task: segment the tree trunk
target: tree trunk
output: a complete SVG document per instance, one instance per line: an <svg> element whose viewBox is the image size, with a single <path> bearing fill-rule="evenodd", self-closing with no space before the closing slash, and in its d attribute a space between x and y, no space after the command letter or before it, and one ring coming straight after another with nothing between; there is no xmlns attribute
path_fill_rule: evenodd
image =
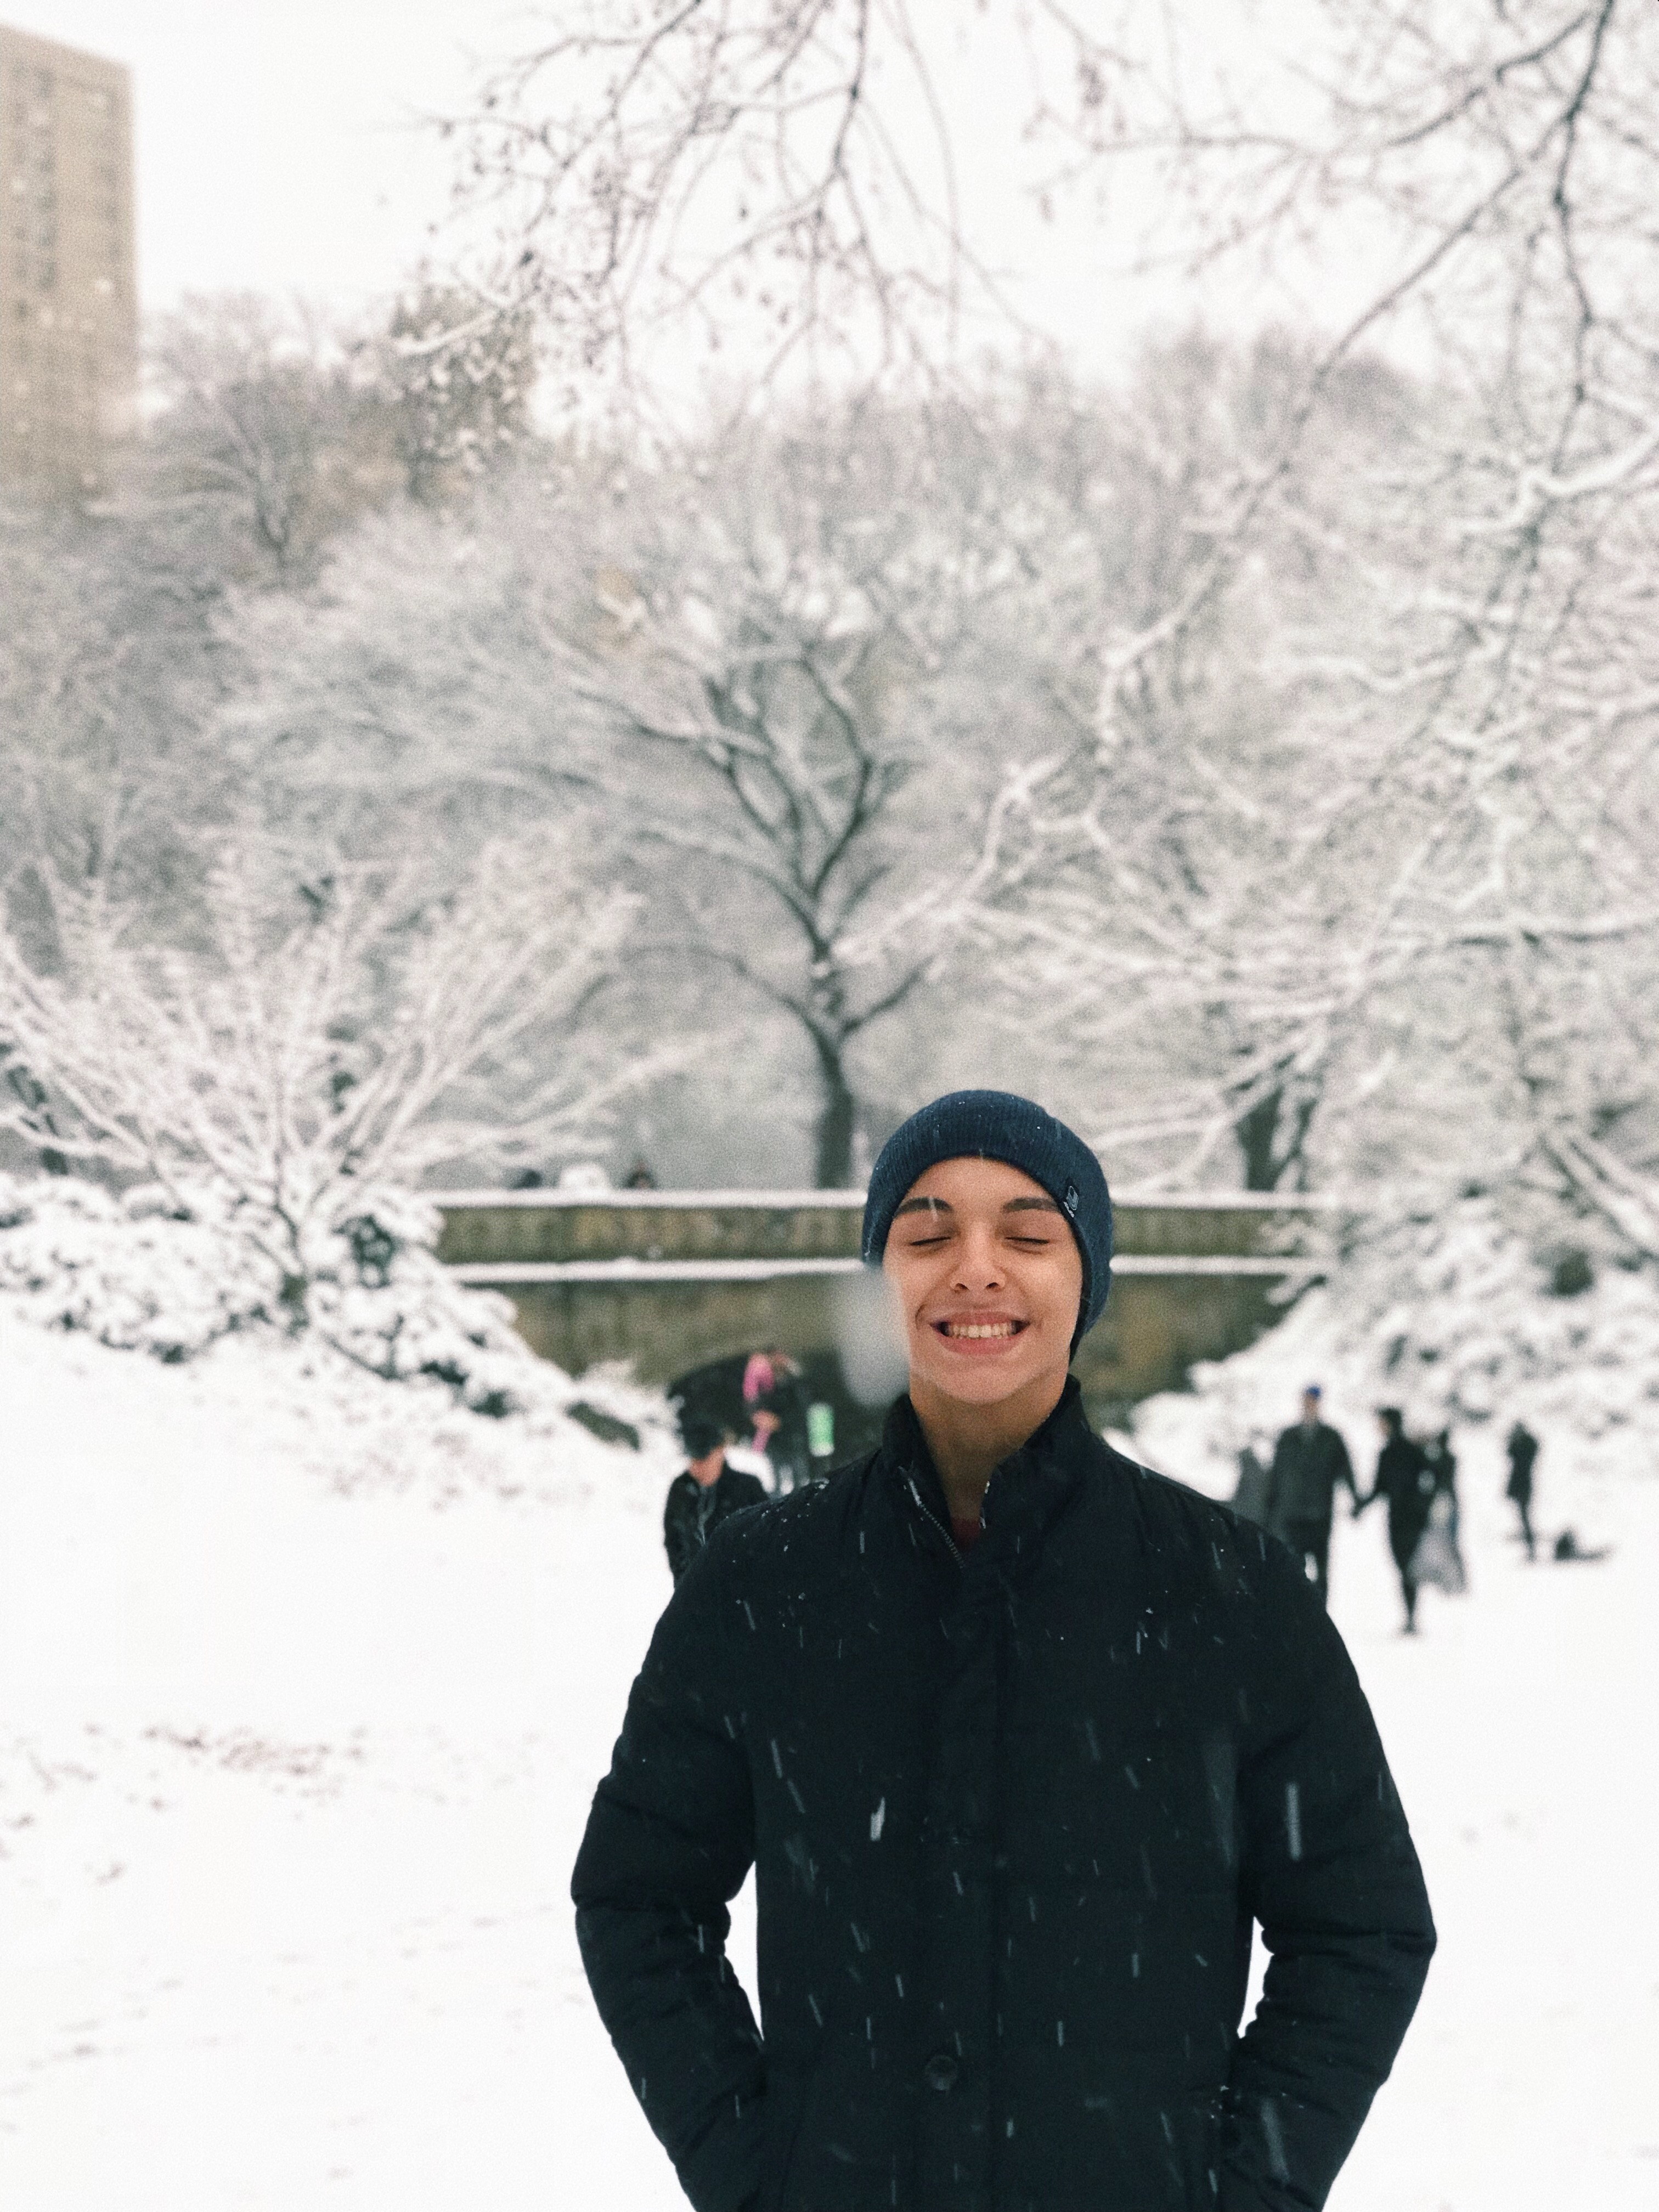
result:
<svg viewBox="0 0 1659 2212"><path fill-rule="evenodd" d="M1242 1154L1247 1191L1274 1192L1292 1167L1300 1168L1307 1134L1316 1107L1316 1100L1309 1097L1297 1100L1291 1110L1290 1131L1283 1152L1274 1150L1286 1096L1282 1086L1261 1097L1237 1120L1233 1130Z"/></svg>
<svg viewBox="0 0 1659 2212"><path fill-rule="evenodd" d="M853 1181L852 1160L856 1103L842 1065L842 1042L814 1030L812 1036L819 1068L820 1105L817 1121L815 1182L818 1188L847 1188Z"/></svg>

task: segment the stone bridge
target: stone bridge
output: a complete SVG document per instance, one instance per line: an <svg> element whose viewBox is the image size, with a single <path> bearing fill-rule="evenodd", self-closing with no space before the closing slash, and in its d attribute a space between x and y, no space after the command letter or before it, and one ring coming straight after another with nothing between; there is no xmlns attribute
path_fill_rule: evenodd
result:
<svg viewBox="0 0 1659 2212"><path fill-rule="evenodd" d="M445 1221L439 1254L467 1282L502 1291L514 1304L520 1331L534 1350L577 1376L599 1362L628 1361L641 1382L663 1385L690 1370L758 1348L783 1347L802 1364L811 1395L836 1407L837 1456L860 1449L902 1379L879 1300L858 1259L861 1191L554 1192L435 1193ZM1116 1200L1114 1285L1105 1316L1080 1347L1074 1364L1097 1423L1119 1419L1138 1399L1181 1383L1193 1363L1240 1350L1263 1332L1320 1266L1338 1218L1330 1200L1232 1194Z"/></svg>

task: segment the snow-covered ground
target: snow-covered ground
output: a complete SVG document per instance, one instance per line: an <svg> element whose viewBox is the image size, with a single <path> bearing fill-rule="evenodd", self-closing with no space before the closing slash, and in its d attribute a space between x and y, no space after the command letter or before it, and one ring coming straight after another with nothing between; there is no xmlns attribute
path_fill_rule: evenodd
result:
<svg viewBox="0 0 1659 2212"><path fill-rule="evenodd" d="M295 1353L232 1341L180 1368L0 1318L0 2203L27 2212L599 2208L648 2212L681 2201L592 2012L575 1957L565 1885L592 1783L605 1763L629 1679L668 1588L658 1530L664 1459L591 1444L567 1425L543 1480L512 1425L434 1409L438 1399L385 1385L386 1413L349 1423L330 1392L305 1393ZM1380 1520L1337 1528L1334 1604L1373 1698L1427 1867L1443 1945L1402 2062L1332 2200L1338 2212L1651 2212L1659 2194L1659 1923L1651 1896L1659 1481L1575 1480L1571 1515L1583 1534L1617 1547L1601 1565L1526 1565L1510 1536L1495 1441L1465 1443L1467 1599L1425 1598L1423 1637L1402 1641ZM1559 1525L1547 1452L1540 1469L1540 1523Z"/></svg>

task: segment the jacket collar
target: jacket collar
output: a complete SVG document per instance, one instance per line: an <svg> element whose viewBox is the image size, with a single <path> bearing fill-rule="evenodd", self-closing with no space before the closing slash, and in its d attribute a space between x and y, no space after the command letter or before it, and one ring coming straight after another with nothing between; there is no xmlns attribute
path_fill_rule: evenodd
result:
<svg viewBox="0 0 1659 2212"><path fill-rule="evenodd" d="M994 1468L985 1496L983 1544L1015 1557L1033 1556L1048 1527L1073 1495L1091 1458L1095 1440L1083 1407L1080 1387L1075 1376L1068 1376L1059 1403L1038 1429ZM921 1425L907 1394L894 1404L885 1423L881 1455L896 1486L914 1510L918 1510L943 1533L950 1529L949 1508Z"/></svg>

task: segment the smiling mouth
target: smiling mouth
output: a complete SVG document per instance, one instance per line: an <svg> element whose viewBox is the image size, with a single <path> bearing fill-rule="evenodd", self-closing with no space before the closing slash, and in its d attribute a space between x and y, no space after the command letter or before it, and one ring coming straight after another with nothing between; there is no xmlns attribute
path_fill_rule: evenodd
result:
<svg viewBox="0 0 1659 2212"><path fill-rule="evenodd" d="M946 1319L933 1325L939 1334L952 1340L1007 1340L1018 1334L1028 1325L1024 1322L1008 1319L994 1322L957 1322Z"/></svg>

